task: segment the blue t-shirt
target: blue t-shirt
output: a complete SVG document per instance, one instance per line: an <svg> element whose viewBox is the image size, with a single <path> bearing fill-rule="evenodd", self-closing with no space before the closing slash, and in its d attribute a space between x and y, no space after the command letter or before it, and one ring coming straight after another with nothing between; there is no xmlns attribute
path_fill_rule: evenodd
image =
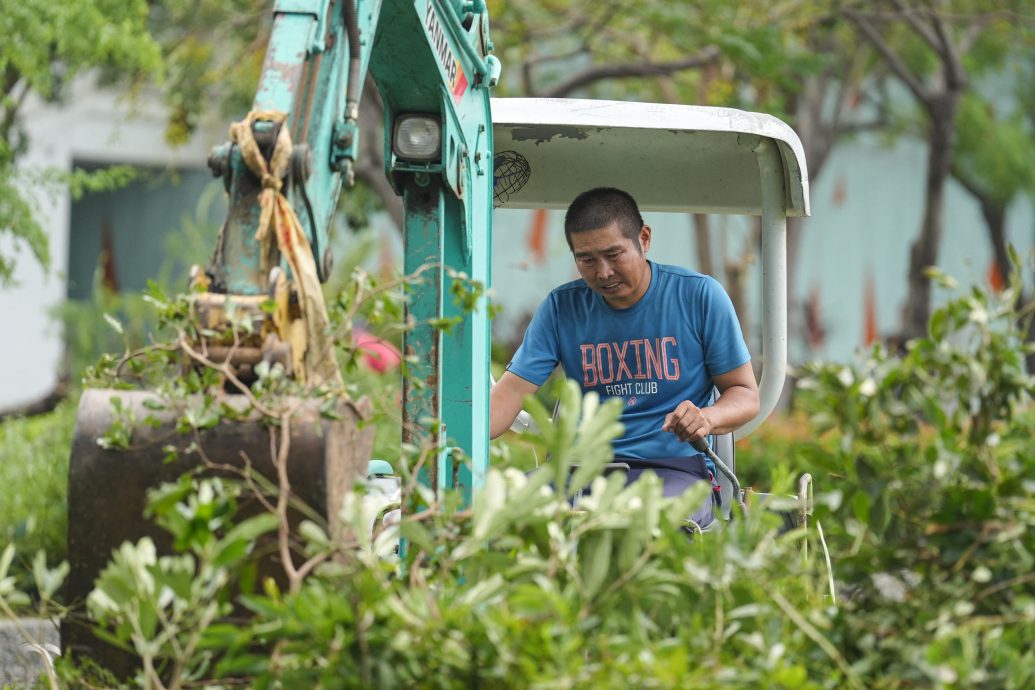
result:
<svg viewBox="0 0 1035 690"><path fill-rule="evenodd" d="M712 403L713 377L730 371L751 360L734 309L726 292L714 278L677 267L649 262L652 277L646 293L633 307L615 310L581 279L554 288L537 310L507 370L534 384L542 385L559 362L567 377L580 382L583 392L596 391L603 400L619 396L625 403L621 418L626 433L613 443L615 457L651 460L693 456L697 451L671 433L660 430L666 416L686 399L703 408Z"/></svg>

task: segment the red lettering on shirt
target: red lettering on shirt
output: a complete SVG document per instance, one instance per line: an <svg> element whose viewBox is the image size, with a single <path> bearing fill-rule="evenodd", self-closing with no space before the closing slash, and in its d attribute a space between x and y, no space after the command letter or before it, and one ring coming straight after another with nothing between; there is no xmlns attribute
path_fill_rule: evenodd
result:
<svg viewBox="0 0 1035 690"><path fill-rule="evenodd" d="M632 374L625 360L629 342L627 341L620 344L616 342L612 342L618 364L618 368L614 378L619 381L626 380L633 378ZM623 371L626 373L623 378Z"/></svg>
<svg viewBox="0 0 1035 690"><path fill-rule="evenodd" d="M680 366L676 337L667 336L662 338L604 342L580 345L581 361L584 388L613 384L620 385L631 380L657 380L678 381L680 376ZM632 358L635 358L635 373L630 366Z"/></svg>
<svg viewBox="0 0 1035 690"><path fill-rule="evenodd" d="M641 348L644 343L642 339L628 341L633 347L636 360L636 364L637 370L634 376L635 379L644 379L648 376L643 371L641 355Z"/></svg>
<svg viewBox="0 0 1035 690"><path fill-rule="evenodd" d="M663 378L663 370L661 362L661 356L659 340L655 338L653 347L649 340L644 340L646 360L646 370L647 378L659 379Z"/></svg>
<svg viewBox="0 0 1035 690"><path fill-rule="evenodd" d="M596 370L595 347L591 344L584 344L580 346L582 360L583 378L583 387L591 387L597 385L598 376Z"/></svg>
<svg viewBox="0 0 1035 690"><path fill-rule="evenodd" d="M678 380L680 371L678 358L668 358L667 351L667 346L670 342L674 349L678 343L674 337L669 336L661 339L661 344L662 356L665 368L664 374L666 380Z"/></svg>
<svg viewBox="0 0 1035 690"><path fill-rule="evenodd" d="M614 364L612 357L612 353L608 343L599 343L596 348L597 362L597 368L599 375L599 380L600 384L608 384L615 380ZM607 361L607 374L604 373L604 362L605 354Z"/></svg>

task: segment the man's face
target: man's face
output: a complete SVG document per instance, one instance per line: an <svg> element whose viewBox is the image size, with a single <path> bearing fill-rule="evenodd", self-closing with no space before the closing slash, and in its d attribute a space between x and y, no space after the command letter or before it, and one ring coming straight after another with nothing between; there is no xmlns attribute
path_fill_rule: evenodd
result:
<svg viewBox="0 0 1035 690"><path fill-rule="evenodd" d="M651 231L648 226L643 226L636 241L628 239L614 223L600 229L571 233L571 243L576 265L581 276L592 289L601 295L610 306L621 309L632 307L645 293L650 284L651 274L645 254L650 245Z"/></svg>

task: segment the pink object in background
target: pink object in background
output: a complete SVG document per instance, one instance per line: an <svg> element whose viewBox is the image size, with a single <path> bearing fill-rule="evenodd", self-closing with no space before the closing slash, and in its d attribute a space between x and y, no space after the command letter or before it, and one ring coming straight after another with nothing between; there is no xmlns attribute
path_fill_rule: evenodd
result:
<svg viewBox="0 0 1035 690"><path fill-rule="evenodd" d="M363 353L362 361L370 370L382 373L399 366L401 359L401 354L397 348L389 342L378 337L361 328L357 327L353 332L353 338L356 348Z"/></svg>

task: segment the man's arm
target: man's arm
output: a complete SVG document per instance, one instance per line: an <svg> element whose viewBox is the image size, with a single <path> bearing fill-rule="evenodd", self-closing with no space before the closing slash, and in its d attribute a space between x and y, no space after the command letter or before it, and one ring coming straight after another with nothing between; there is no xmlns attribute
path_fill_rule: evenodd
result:
<svg viewBox="0 0 1035 690"><path fill-rule="evenodd" d="M528 381L507 370L490 390L490 438L496 438L505 432L513 423L522 407L525 396L535 394L539 386Z"/></svg>
<svg viewBox="0 0 1035 690"><path fill-rule="evenodd" d="M691 442L712 434L723 434L735 430L753 418L758 412L760 408L758 389L751 363L747 362L743 365L723 374L714 377L713 382L720 393L719 397L713 405L703 409L696 407L691 401L682 401L673 412L667 414L661 430L675 433L682 441Z"/></svg>

